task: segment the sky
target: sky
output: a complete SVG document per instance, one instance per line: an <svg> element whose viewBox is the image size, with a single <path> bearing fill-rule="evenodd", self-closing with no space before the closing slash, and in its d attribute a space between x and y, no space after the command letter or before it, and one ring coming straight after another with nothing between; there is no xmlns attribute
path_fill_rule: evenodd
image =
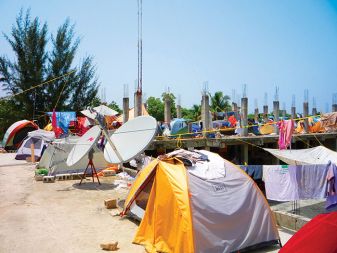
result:
<svg viewBox="0 0 337 253"><path fill-rule="evenodd" d="M261 112L267 92L267 102L271 111L276 88L279 88L280 107L290 110L293 94L296 98L297 111L302 112L305 89L309 91L309 109L313 104L314 97L319 111L331 111L332 97L337 91L337 1L295 0L272 1L268 0L214 0L210 1L192 0L143 0L143 92L146 98L151 96L158 97L169 89L176 97L180 96L182 107L190 107L194 104L200 104L202 91L206 83L210 93L221 91L230 96L235 92L235 102L241 97L245 86L249 104L249 112L253 112L256 102ZM137 75L137 0L102 0L98 1L78 0L46 0L0 0L0 32L10 35L11 27L21 8L30 8L32 15L47 23L50 33L55 33L58 27L68 18L75 24L75 32L81 39L75 63L77 66L86 55L93 55L101 88L99 95L104 91L107 102L116 101L121 107L125 83L129 86L128 92L132 107ZM13 58L13 53L2 33L0 39L0 54Z"/></svg>

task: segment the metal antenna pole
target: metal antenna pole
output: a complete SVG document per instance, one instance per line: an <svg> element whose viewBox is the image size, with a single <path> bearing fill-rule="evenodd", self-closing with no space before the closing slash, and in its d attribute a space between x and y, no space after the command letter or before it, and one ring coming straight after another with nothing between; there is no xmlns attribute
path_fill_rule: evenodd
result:
<svg viewBox="0 0 337 253"><path fill-rule="evenodd" d="M116 147L111 140L107 130L104 125L103 122L101 114L100 116L96 111L95 123L99 125L101 129L103 134L112 148L116 154L121 163L122 163L123 159L119 152L118 151ZM88 109L91 110L93 109Z"/></svg>
<svg viewBox="0 0 337 253"><path fill-rule="evenodd" d="M139 92L142 93L142 0L140 0L140 81L139 85L138 89L139 87Z"/></svg>

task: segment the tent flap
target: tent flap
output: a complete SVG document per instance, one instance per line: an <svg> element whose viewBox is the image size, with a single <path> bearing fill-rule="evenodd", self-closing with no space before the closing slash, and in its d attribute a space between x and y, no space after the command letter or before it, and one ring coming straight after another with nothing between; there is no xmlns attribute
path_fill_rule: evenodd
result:
<svg viewBox="0 0 337 253"><path fill-rule="evenodd" d="M157 166L156 174L152 189L150 194L146 211L133 242L144 245L148 252L194 252L193 232L192 225L191 213L188 194L186 176L186 169L182 164L174 165L163 162L159 162Z"/></svg>

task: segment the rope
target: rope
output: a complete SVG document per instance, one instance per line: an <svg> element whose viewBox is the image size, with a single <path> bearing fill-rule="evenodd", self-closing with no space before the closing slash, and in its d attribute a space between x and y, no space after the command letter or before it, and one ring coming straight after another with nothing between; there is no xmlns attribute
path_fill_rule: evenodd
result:
<svg viewBox="0 0 337 253"><path fill-rule="evenodd" d="M67 82L65 82L60 93L56 103L55 103L54 107L55 109L60 99L64 89Z"/></svg>
<svg viewBox="0 0 337 253"><path fill-rule="evenodd" d="M221 131L232 131L241 128L250 128L256 126L258 126L273 125L277 124L279 122L269 122L262 124L258 124L242 126L238 128L234 127L221 129ZM216 130L205 130L197 132L188 132L183 135L186 135L200 134L207 133L213 133L219 131L219 129L214 129ZM317 117L317 115L312 115L314 116L310 116L294 119L292 120L297 121L298 121L314 117ZM182 134L170 134L172 135L168 135L167 137L177 137Z"/></svg>
<svg viewBox="0 0 337 253"><path fill-rule="evenodd" d="M31 87L25 90L12 95L0 98L0 100L14 97L22 94L34 89L42 86L46 84L48 84L54 81L62 78L71 74L75 72L77 70L73 70L73 71L67 73L61 76L57 77L54 78L37 85Z"/></svg>

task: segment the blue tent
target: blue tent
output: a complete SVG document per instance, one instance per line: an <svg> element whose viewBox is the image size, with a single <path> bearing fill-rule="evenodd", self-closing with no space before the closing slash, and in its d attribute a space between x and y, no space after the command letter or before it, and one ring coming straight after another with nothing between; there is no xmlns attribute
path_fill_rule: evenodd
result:
<svg viewBox="0 0 337 253"><path fill-rule="evenodd" d="M173 135L183 133L187 133L188 131L188 123L186 119L180 118L175 118L170 122L171 134Z"/></svg>

